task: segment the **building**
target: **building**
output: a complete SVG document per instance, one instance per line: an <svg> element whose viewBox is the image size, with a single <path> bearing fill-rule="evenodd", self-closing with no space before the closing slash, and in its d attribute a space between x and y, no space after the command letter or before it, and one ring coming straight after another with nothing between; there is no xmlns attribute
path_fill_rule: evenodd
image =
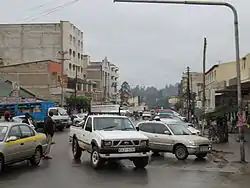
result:
<svg viewBox="0 0 250 188"><path fill-rule="evenodd" d="M54 61L58 61L62 62L63 57L65 59L63 66L64 73L68 78L68 88L75 89L75 80L77 80L77 89L83 91L85 87L84 85L86 81L87 74L86 70L87 66L86 62L84 58L84 49L83 32L78 28L74 25L68 21L61 21L56 23L40 23L18 24L0 24L0 63L3 65L9 65L18 64L26 62L36 62L43 61L48 59Z"/></svg>
<svg viewBox="0 0 250 188"><path fill-rule="evenodd" d="M1 66L0 67L0 75L2 80L10 80L28 91L35 94L39 98L46 100L52 100L56 102L60 102L62 79L65 87L64 92L66 96L74 92L74 90L66 89L68 79L67 75L61 75L61 64L57 62L50 60L45 60L43 61L31 62Z"/></svg>
<svg viewBox="0 0 250 188"><path fill-rule="evenodd" d="M97 101L101 103L109 103L109 102L113 103L117 103L117 100L119 93L118 89L117 91L119 75L118 72L119 68L115 65L109 62L109 60L105 56L104 60L95 62L93 61L89 61L89 64L87 70L87 79L92 81L95 82L94 85L94 89L96 93L96 96L98 93L98 97L96 97Z"/></svg>

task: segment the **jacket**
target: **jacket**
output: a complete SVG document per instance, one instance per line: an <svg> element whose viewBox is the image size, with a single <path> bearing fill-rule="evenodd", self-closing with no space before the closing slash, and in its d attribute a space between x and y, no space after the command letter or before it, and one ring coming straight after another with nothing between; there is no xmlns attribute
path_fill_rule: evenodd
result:
<svg viewBox="0 0 250 188"><path fill-rule="evenodd" d="M44 133L46 134L50 134L52 137L54 135L55 129L55 123L51 117L49 116L48 116L45 121L44 126Z"/></svg>

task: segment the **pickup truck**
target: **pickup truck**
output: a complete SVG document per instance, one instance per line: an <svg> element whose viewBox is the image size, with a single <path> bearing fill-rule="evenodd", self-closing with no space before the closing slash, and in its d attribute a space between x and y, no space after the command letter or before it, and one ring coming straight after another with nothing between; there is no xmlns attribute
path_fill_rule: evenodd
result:
<svg viewBox="0 0 250 188"><path fill-rule="evenodd" d="M103 166L107 161L112 160L116 160L129 159L133 161L134 165L138 168L143 168L148 165L149 161L150 153L148 146L149 141L147 137L140 133L136 130L133 124L128 117L124 116L116 115L90 115L86 117L85 123L81 126L71 126L69 135L72 142L72 150L74 159L79 159L81 156L83 151L87 151L91 154L90 158L91 164L93 168L97 169Z"/></svg>

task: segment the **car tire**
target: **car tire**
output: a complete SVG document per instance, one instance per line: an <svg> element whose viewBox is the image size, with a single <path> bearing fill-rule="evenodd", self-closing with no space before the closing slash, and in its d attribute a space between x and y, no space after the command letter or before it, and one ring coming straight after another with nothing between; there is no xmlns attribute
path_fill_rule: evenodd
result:
<svg viewBox="0 0 250 188"><path fill-rule="evenodd" d="M194 155L199 159L204 159L207 155L207 153L201 153Z"/></svg>
<svg viewBox="0 0 250 188"><path fill-rule="evenodd" d="M145 157L141 158L133 159L133 162L136 168L144 168L148 165L149 161L149 157Z"/></svg>
<svg viewBox="0 0 250 188"><path fill-rule="evenodd" d="M82 150L79 145L78 142L77 138L73 138L72 145L72 151L74 159L80 159L82 154Z"/></svg>
<svg viewBox="0 0 250 188"><path fill-rule="evenodd" d="M0 175L4 170L4 165L5 167L4 162L4 156L0 154Z"/></svg>
<svg viewBox="0 0 250 188"><path fill-rule="evenodd" d="M30 164L34 166L38 166L40 164L42 156L42 153L41 148L37 147L35 151L35 152L30 160Z"/></svg>
<svg viewBox="0 0 250 188"><path fill-rule="evenodd" d="M189 155L187 149L184 145L177 145L174 152L175 155L178 160L183 160L187 159L188 155Z"/></svg>
<svg viewBox="0 0 250 188"><path fill-rule="evenodd" d="M91 156L90 155L91 164L94 169L99 169L104 165L105 161L100 157L98 149L95 145L92 149Z"/></svg>

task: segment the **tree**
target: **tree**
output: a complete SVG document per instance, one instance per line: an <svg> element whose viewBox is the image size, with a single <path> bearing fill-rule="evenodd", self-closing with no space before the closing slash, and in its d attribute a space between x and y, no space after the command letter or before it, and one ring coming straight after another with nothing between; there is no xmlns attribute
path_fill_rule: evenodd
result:
<svg viewBox="0 0 250 188"><path fill-rule="evenodd" d="M129 82L124 81L121 86L120 92L121 104L122 105L126 104L126 105L128 104L128 100L131 95L131 89L129 84L127 83Z"/></svg>
<svg viewBox="0 0 250 188"><path fill-rule="evenodd" d="M87 110L89 107L91 102L91 98L86 96L76 96L76 97L73 95L69 96L71 97L66 98L66 102L67 106L71 109L73 109L73 108L79 111L82 110L80 109Z"/></svg>

